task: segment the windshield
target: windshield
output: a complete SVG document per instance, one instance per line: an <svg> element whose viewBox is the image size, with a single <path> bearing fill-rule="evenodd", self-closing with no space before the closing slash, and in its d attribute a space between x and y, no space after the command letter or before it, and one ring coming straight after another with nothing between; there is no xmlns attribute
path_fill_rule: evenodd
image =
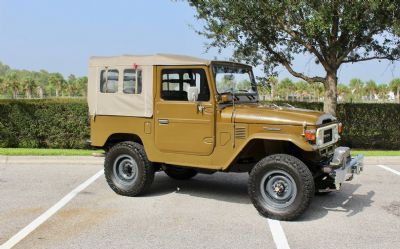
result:
<svg viewBox="0 0 400 249"><path fill-rule="evenodd" d="M252 72L251 68L235 64L226 65L226 64L221 65L213 65L213 69L217 91L219 94L226 93L243 93L256 94L257 90L254 78Z"/></svg>

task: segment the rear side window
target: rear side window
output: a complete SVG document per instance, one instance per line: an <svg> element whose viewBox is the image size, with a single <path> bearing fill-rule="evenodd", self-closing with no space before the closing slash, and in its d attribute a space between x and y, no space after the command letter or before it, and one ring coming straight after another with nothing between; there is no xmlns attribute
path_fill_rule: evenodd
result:
<svg viewBox="0 0 400 249"><path fill-rule="evenodd" d="M142 90L142 71L139 69L125 69L123 73L123 93L130 94L140 94Z"/></svg>
<svg viewBox="0 0 400 249"><path fill-rule="evenodd" d="M210 93L204 69L163 69L161 73L161 98L165 100L184 101L188 101L188 96L187 92L189 87L194 87L198 88L199 95L197 101L209 101L210 97Z"/></svg>
<svg viewBox="0 0 400 249"><path fill-rule="evenodd" d="M102 70L100 74L100 92L105 93L116 93L118 90L118 80L119 74L118 70L114 69L109 69L111 70Z"/></svg>

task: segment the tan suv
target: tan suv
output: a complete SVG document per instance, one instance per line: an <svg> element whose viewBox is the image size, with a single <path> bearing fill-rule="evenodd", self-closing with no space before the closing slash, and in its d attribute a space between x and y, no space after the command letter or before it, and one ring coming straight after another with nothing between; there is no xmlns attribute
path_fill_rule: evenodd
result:
<svg viewBox="0 0 400 249"><path fill-rule="evenodd" d="M315 193L326 193L339 189L344 181L352 179L354 173L359 174L362 169L362 156L351 158L349 147L338 147L342 126L332 115L286 106L267 105L259 102L255 80L251 66L232 62L206 60L185 56L159 54L146 56L91 57L89 64L88 101L91 120L91 146L106 149L105 176L110 187L118 194L129 196L139 195L150 189L155 172L162 171L174 179L187 180L199 173L228 172L249 172L248 193L254 205L263 216L283 220L292 220L304 212Z"/></svg>

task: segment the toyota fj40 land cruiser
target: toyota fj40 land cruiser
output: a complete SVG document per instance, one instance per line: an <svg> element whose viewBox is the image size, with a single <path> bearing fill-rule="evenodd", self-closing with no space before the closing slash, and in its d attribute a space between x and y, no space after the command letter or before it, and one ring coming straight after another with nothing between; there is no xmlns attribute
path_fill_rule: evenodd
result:
<svg viewBox="0 0 400 249"><path fill-rule="evenodd" d="M182 180L194 177L197 173L228 172L249 172L248 193L255 207L263 216L282 220L292 220L304 212L316 192L327 192L339 189L344 181L351 180L354 174L359 174L362 169L362 156L350 157L350 148L337 146L343 126L332 115L286 106L267 105L259 102L255 80L250 66L233 62L211 61L185 56L159 54L147 56L91 57L89 64L88 100L91 124L91 146L105 149L106 153L104 168L106 180L111 188L118 194L132 196L142 194L149 189L153 181L155 172L163 171L172 178Z"/></svg>

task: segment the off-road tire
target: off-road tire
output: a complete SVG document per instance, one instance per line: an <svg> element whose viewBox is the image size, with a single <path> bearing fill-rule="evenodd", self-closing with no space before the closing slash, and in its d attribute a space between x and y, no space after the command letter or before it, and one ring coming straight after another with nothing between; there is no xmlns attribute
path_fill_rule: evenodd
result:
<svg viewBox="0 0 400 249"><path fill-rule="evenodd" d="M184 168L172 166L166 166L164 170L165 173L170 177L177 180L187 180L192 178L197 175L197 171L193 169L188 168Z"/></svg>
<svg viewBox="0 0 400 249"><path fill-rule="evenodd" d="M284 154L277 154L275 155L267 156L258 162L254 167L250 173L248 184L248 192L253 204L260 214L265 217L280 220L293 220L300 216L308 207L314 195L315 187L312 174L306 165L300 160L290 155ZM284 208L277 208L269 205L263 196L261 188L263 177L275 171L279 171L284 172L292 178L295 184L296 190L296 194L291 204Z"/></svg>
<svg viewBox="0 0 400 249"><path fill-rule="evenodd" d="M111 147L107 153L105 158L104 169L105 177L108 183L112 190L118 194L125 196L135 196L143 194L149 189L154 179L154 170L151 162L147 158L144 148L141 144L135 142L126 141L117 144ZM132 183L125 184L121 184L121 181L119 181L115 173L114 167L114 163L117 158L122 155L127 155L131 157L136 163L137 167L137 176Z"/></svg>

